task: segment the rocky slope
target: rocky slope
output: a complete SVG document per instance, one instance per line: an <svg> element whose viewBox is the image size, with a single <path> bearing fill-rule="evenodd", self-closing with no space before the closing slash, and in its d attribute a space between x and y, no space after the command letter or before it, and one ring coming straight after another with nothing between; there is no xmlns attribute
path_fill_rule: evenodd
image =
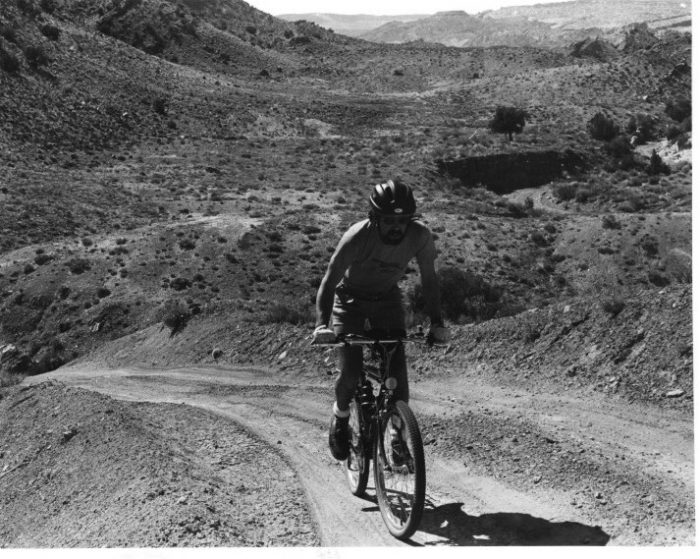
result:
<svg viewBox="0 0 700 559"><path fill-rule="evenodd" d="M412 347L413 379L427 387L423 402L436 398L438 384L461 378L488 383L482 392L512 389L614 403L633 417L644 408L685 426L693 409L691 288L692 284L690 122L691 36L660 36L638 27L621 48L560 49L507 47L461 49L421 42L397 46L350 39L310 23L285 23L237 1L198 2L13 0L0 4L0 416L0 492L13 519L2 528L3 546L82 545L81 530L94 545L312 545L320 540L296 489L305 479L291 477L276 446L284 427L262 439L234 424L260 414L255 410L229 417L163 403L128 405L57 385L11 388L25 377L73 364L95 371L122 366L237 370L251 366L281 382L332 382L334 355L308 346L315 292L337 240L349 224L366 216L368 187L384 178L400 175L415 187L422 218L435 234L446 316L456 335L453 344L430 353ZM673 483L638 481L620 509L611 507L605 521L632 543L667 542L649 514L639 514L644 487L661 488L664 513L684 528L672 534L687 542L687 498L673 510ZM448 400L422 410L445 472L468 441L445 438L448 421L433 417ZM589 121L600 112L624 133L647 134L646 144L629 151L624 135L615 146L590 136ZM521 107L529 115L524 129L512 142L488 128L498 105ZM573 527L577 537L608 541L593 526L600 499L577 487L590 515ZM317 391L312 419L292 409L297 434L324 427L328 407ZM422 322L417 270L410 267L403 282L412 326ZM550 444L520 434L543 469ZM542 476L551 497L574 478ZM488 417L468 418L455 408L456 424L489 427ZM487 453L475 457L474 469L498 476L504 471L487 469ZM586 464L607 491L618 482ZM437 511L428 525L437 533L446 517ZM140 511L121 525L114 524L125 508ZM173 399L190 385L186 379L172 383ZM500 449L510 465L517 451L482 439ZM605 452L606 469L619 470L615 455ZM507 530L497 541L529 541ZM102 509L97 502L106 493L118 504ZM271 515L256 513L257 500L270 505ZM450 521L466 522L463 514L448 507ZM257 474L253 454L265 463L266 475ZM528 469L509 485L528 485ZM312 466L332 472L326 456ZM656 150L669 166L650 164ZM274 516L290 516L287 528L274 522ZM537 176L535 184L523 179L523 168ZM297 474L307 454L295 454ZM498 428L513 439L503 416ZM646 539L634 535L634 526L643 526Z"/></svg>

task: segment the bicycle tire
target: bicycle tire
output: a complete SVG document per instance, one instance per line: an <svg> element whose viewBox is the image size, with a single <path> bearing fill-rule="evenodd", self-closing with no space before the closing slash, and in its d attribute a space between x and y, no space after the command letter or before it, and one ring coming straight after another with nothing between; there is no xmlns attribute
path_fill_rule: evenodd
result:
<svg viewBox="0 0 700 559"><path fill-rule="evenodd" d="M394 537L404 540L410 538L418 528L422 517L425 501L425 487L426 481L424 451L418 423L407 403L399 400L393 404L381 422L375 445L374 462L374 470L377 499L382 517L389 531ZM385 451L386 447L391 445L390 425L398 416L401 435L408 453L405 464L398 467L392 465L393 458L387 458L387 452L392 455L391 448Z"/></svg>
<svg viewBox="0 0 700 559"><path fill-rule="evenodd" d="M366 442L363 437L362 410L355 398L350 404L349 435L350 440L349 443L350 447L348 457L345 462L345 469L347 478L351 493L355 496L361 496L365 493L369 477L372 448L366 448Z"/></svg>

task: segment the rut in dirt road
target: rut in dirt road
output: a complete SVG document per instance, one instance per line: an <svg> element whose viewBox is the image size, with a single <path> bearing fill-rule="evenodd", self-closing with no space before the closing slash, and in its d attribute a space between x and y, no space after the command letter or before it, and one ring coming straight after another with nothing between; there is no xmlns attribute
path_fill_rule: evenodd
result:
<svg viewBox="0 0 700 559"><path fill-rule="evenodd" d="M476 403L453 397L460 392L451 389L449 400L425 396L437 393L429 385L417 385L413 405L419 417L426 445L428 477L427 504L422 524L413 542L428 545L600 545L608 543L640 543L643 538L656 538L664 530L670 542L692 541L692 527L683 522L683 499L677 499L675 525L671 530L626 500L620 489L632 494L659 481L649 476L618 485L619 476L607 470L618 495L613 500L607 492L610 484L604 485L606 502L593 491L587 496L574 476L596 467L596 460L605 458L605 452L596 457L593 447L564 465L582 464L575 475L559 479L560 469L548 475L545 460L560 461L569 453L566 449L550 458L536 451L536 437L543 439L550 452L546 424L541 430L532 424L537 415L529 412L529 423L501 417L497 390L494 386L495 404L474 417L482 419L471 424L484 430L479 437L467 436L468 441L445 436L439 429L459 419L465 407L479 409ZM367 500L353 498L348 491L341 466L330 457L324 442L330 394L326 386L286 383L270 384L270 376L250 372L195 369L163 372L127 371L93 373L88 371L64 371L54 374L66 382L104 392L120 399L182 402L230 417L285 453L298 476L317 520L322 545L395 545L399 542L387 534L369 487ZM526 444L507 450L514 437L504 442L503 423L520 430L531 429L532 442L524 432L519 435ZM502 405L511 407L511 415L527 414L534 401L512 409L512 402L503 394ZM670 496L658 493L658 504L671 510ZM606 478L589 471L589 481L602 484ZM472 383L471 398L478 399L481 388ZM639 531L639 527L656 522L656 530ZM482 422L492 416L492 424ZM466 432L464 428L450 433Z"/></svg>

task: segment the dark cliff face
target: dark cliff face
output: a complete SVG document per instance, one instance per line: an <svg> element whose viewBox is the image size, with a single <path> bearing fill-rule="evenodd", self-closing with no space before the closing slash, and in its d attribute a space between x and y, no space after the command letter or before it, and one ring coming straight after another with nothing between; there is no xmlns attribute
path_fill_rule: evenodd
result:
<svg viewBox="0 0 700 559"><path fill-rule="evenodd" d="M505 154L477 157L448 161L440 160L436 162L438 170L441 174L458 178L465 186L474 186L481 185L498 194L506 194L519 189L537 187L563 176L564 172L575 175L584 168L584 160L580 155L572 151L568 150L563 153L552 151Z"/></svg>

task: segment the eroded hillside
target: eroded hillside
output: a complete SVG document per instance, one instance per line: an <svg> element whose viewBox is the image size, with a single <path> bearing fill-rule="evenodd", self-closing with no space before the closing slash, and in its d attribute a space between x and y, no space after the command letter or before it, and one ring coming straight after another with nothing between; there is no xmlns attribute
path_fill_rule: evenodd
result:
<svg viewBox="0 0 700 559"><path fill-rule="evenodd" d="M565 49L503 47L460 49L431 44L379 45L343 37L308 23L283 23L240 2L58 1L10 0L1 7L0 130L0 366L8 378L45 371L88 355L101 356L123 342L141 363L213 361L232 364L255 361L280 365L279 354L301 342L312 320L313 298L330 254L345 227L365 215L367 187L385 177L401 175L415 187L422 216L436 234L449 319L473 346L454 345L455 360L480 355L494 367L508 354L530 354L546 369L556 362L578 382L606 385L594 367L635 385L636 364L617 374L621 349L602 350L597 339L638 318L633 300L644 313L673 293L682 298L690 283L690 168L687 134L669 114L668 105L690 96L690 36L676 35L637 45L633 40L611 60ZM535 332L505 339L498 355L487 349L481 329L528 330L534 315L558 325L551 311L593 300L597 306L590 324L599 352L582 370L565 368L555 344ZM660 402L668 391L652 392L675 375L687 404L692 397L690 341L668 356L668 367L642 374L632 396ZM652 122L644 147L620 153L590 135L589 122L597 112L609 116L624 135ZM572 156L576 166L556 170L536 185L522 182L522 154ZM529 114L525 129L511 141L488 128L498 105L519 106ZM446 168L482 168L497 160L509 194L502 196L485 180L474 181ZM410 269L405 280L411 313L421 320L416 270ZM681 341L690 335L689 304L672 307ZM671 332L661 327L642 336L648 347L661 347ZM669 167L650 168L650 146L665 154ZM274 331L269 351L259 352L253 341Z"/></svg>

